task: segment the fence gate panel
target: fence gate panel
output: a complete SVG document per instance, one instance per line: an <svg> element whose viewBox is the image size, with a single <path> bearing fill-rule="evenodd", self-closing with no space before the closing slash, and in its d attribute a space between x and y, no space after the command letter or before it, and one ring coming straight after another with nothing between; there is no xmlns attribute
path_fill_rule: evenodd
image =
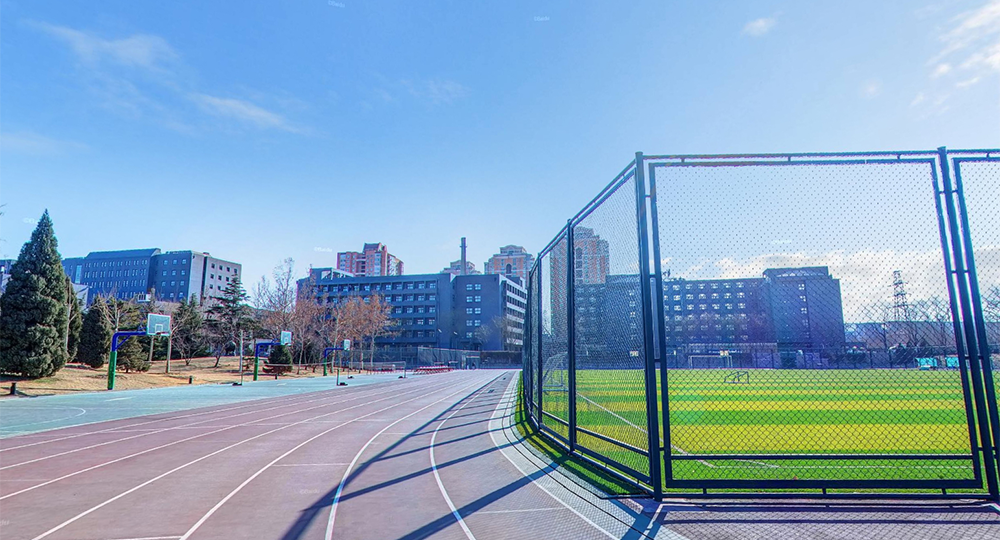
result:
<svg viewBox="0 0 1000 540"><path fill-rule="evenodd" d="M960 216L959 222L963 230L963 252L967 255L969 296L971 301L972 320L965 323L974 328L983 374L982 387L975 390L983 392L983 399L989 410L991 433L980 436L983 441L992 440L995 450L1000 438L1000 419L996 389L1000 384L1000 294L1000 175L1000 152L960 151L949 153L956 191L956 200ZM993 451L997 462L996 470L1000 470L1000 451Z"/></svg>
<svg viewBox="0 0 1000 540"><path fill-rule="evenodd" d="M858 154L829 154L762 156L656 156L648 158L658 228L654 256L662 265L663 332L659 358L663 377L665 488L983 489L972 404L956 339L946 262L951 247L942 235L933 186L939 176L935 153Z"/></svg>

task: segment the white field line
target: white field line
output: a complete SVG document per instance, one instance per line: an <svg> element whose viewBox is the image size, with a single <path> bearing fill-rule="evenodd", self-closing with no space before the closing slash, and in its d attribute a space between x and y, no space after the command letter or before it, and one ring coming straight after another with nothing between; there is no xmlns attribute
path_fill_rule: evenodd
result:
<svg viewBox="0 0 1000 540"><path fill-rule="evenodd" d="M255 424L260 418L246 422L225 427L168 443L124 456L70 473L12 493L0 496L0 501L74 476L145 454L195 439L228 430ZM385 391L334 402L319 405L272 416L267 418L275 418L307 411L326 406L339 404L380 395L391 392L392 390Z"/></svg>
<svg viewBox="0 0 1000 540"><path fill-rule="evenodd" d="M309 443L339 428L365 418L405 404L425 397L429 394L425 393L419 396L357 417L330 428L303 441L276 458L250 476L223 498L205 514L182 536L180 540L186 540L200 528L214 513L252 481L279 461ZM435 402L402 418L406 418L435 404ZM438 402L462 391L460 390L442 398Z"/></svg>
<svg viewBox="0 0 1000 540"><path fill-rule="evenodd" d="M327 540L332 540L337 510L343 490L349 477L358 461L368 447L383 433L398 423L435 404L461 392L461 390L441 399L425 407L399 419L386 426L372 437L359 451L355 456L345 472L339 485L331 505L329 516L324 538ZM489 385L488 383L482 387L484 388ZM493 379L499 378L499 375ZM474 384L469 386L475 386L475 382Z"/></svg>
<svg viewBox="0 0 1000 540"><path fill-rule="evenodd" d="M65 436L12 447L0 448L0 453L12 450L56 442L95 434L108 432L161 422L236 410L252 407L256 405L269 404L277 402L294 402L305 394L296 394L289 396L283 396L275 398L265 398L254 400L236 406L209 411L203 411L134 423L123 426L119 426ZM104 420L91 423L92 424L116 421L118 420ZM306 392L305 395L324 391L318 390L314 392ZM315 400L304 400L304 404Z"/></svg>
<svg viewBox="0 0 1000 540"><path fill-rule="evenodd" d="M290 424L247 438L195 459L159 475L117 495L71 518L41 534L31 540L40 540L62 529L76 521L126 496L171 474L180 470L243 444L288 428L296 424ZM364 403L336 411L320 415L300 421L299 424L308 422L314 419L328 416L388 399L424 390L425 389L417 389L412 391Z"/></svg>
<svg viewBox="0 0 1000 540"><path fill-rule="evenodd" d="M74 409L80 411L79 413L74 415L47 421L33 422L0 428L0 432L17 431L14 428L44 424L66 420L84 415L87 411L83 408L72 406L68 406L66 407L53 407L53 409L65 409L72 410Z"/></svg>
<svg viewBox="0 0 1000 540"><path fill-rule="evenodd" d="M100 443L84 447L80 447L70 450L21 462L0 467L0 471L61 456L120 442L131 440L151 435L181 428L189 428L202 424L234 418L290 406L294 406L311 403L329 398L334 396L326 396L313 399L297 401L291 404L283 404L272 407L252 410L238 414L208 419L172 427L156 429L140 432L139 434Z"/></svg>
<svg viewBox="0 0 1000 540"><path fill-rule="evenodd" d="M587 401L597 407L607 412L613 416L621 420L625 423L647 434L648 430L633 423L627 419L583 395L577 392L577 396ZM680 447L672 443L670 444L671 448L682 454L686 455L690 453ZM715 465L703 460L697 460L695 461L710 468L716 468ZM665 442L662 437L659 439L661 444Z"/></svg>

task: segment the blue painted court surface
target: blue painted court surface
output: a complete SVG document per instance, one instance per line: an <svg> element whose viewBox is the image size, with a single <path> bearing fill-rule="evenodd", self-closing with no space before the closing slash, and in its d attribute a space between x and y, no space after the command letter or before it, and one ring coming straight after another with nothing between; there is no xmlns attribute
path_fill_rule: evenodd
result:
<svg viewBox="0 0 1000 540"><path fill-rule="evenodd" d="M105 421L170 412L327 390L337 388L335 376L271 380L247 382L241 387L228 384L181 386L107 392L93 392L29 398L11 398L0 400L0 438ZM340 378L351 387L395 380L399 374L377 374L373 375L356 375L352 379Z"/></svg>

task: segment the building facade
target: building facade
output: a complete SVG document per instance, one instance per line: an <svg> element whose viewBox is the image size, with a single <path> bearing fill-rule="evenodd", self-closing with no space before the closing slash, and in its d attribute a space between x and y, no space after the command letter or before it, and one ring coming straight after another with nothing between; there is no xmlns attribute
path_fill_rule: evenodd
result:
<svg viewBox="0 0 1000 540"><path fill-rule="evenodd" d="M5 291L7 282L10 278L11 269L16 260L17 259L0 259L0 295Z"/></svg>
<svg viewBox="0 0 1000 540"><path fill-rule="evenodd" d="M207 253L188 250L184 251L172 251L152 256L150 280L150 290L155 293L156 298L167 301L178 302L188 299L193 296L205 303L210 303L223 296L223 292L228 284L238 278L242 280L240 264L214 257Z"/></svg>
<svg viewBox="0 0 1000 540"><path fill-rule="evenodd" d="M504 276L494 274L457 276L451 281L454 292L454 329L460 348L474 350L520 350L523 346L524 323L527 306L527 291L521 284Z"/></svg>
<svg viewBox="0 0 1000 540"><path fill-rule="evenodd" d="M404 262L388 252L387 246L380 243L365 243L361 252L339 252L337 256L337 269L346 272L359 276L377 277L382 276L396 276L403 275Z"/></svg>
<svg viewBox="0 0 1000 540"><path fill-rule="evenodd" d="M298 282L299 290L310 286L317 304L333 308L356 297L365 301L378 293L390 307L391 331L375 341L377 346L391 349L425 347L460 349L500 350L505 344L510 349L522 346L527 292L518 284L501 276L469 275L452 278L448 273L395 276L349 276L330 268L315 268L310 270L309 277Z"/></svg>
<svg viewBox="0 0 1000 540"><path fill-rule="evenodd" d="M62 259L64 270L74 283L85 285L89 288L88 303L99 295L104 296L112 295L123 300L137 298L144 300L155 297L160 300L178 302L194 296L203 301L210 301L221 296L226 284L242 274L241 264L213 257L207 253L188 250L162 253L157 247L149 249L93 252L84 257Z"/></svg>
<svg viewBox="0 0 1000 540"><path fill-rule="evenodd" d="M462 271L462 265L461 260L451 261L449 266L444 268L441 272L453 276L453 277L463 275L477 275L482 274L476 268L474 263L466 260L466 265L465 272Z"/></svg>
<svg viewBox="0 0 1000 540"><path fill-rule="evenodd" d="M515 278L519 279L521 284L527 283L527 276L530 269L534 263L534 257L521 246L513 245L508 245L500 248L500 252L494 255L484 263L484 273L489 274L499 274L511 279Z"/></svg>

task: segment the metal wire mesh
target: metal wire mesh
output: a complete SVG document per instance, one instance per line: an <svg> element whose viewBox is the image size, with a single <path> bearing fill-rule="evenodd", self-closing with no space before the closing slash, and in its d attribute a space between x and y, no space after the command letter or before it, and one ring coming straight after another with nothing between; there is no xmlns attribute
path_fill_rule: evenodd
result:
<svg viewBox="0 0 1000 540"><path fill-rule="evenodd" d="M542 423L568 440L569 436L568 335L567 310L567 262L566 249L567 241L565 236L556 243L551 251L542 257L539 267L543 269L541 283L541 319L542 329L541 344L542 410L547 414Z"/></svg>
<svg viewBox="0 0 1000 540"><path fill-rule="evenodd" d="M576 223L573 230L573 276L574 282L576 381L576 418L578 426L648 453L644 342L640 279L638 273L639 252L637 234L635 179L630 175L596 207ZM649 471L649 457L580 431L576 434L578 444L637 471Z"/></svg>
<svg viewBox="0 0 1000 540"><path fill-rule="evenodd" d="M961 178L968 220L968 236L972 244L983 319L981 331L987 343L984 358L989 357L994 390L1000 386L1000 219L1000 200L996 197L1000 190L1000 158L953 159L956 178ZM996 431L1000 426L993 426Z"/></svg>
<svg viewBox="0 0 1000 540"><path fill-rule="evenodd" d="M672 162L655 168L661 259L664 264L664 294L670 439L674 479L701 479L971 479L974 472L963 391L955 359L956 353L932 184L934 160L898 161L883 163L760 162L726 166ZM914 460L872 459L877 456L904 457L909 454L921 456Z"/></svg>

